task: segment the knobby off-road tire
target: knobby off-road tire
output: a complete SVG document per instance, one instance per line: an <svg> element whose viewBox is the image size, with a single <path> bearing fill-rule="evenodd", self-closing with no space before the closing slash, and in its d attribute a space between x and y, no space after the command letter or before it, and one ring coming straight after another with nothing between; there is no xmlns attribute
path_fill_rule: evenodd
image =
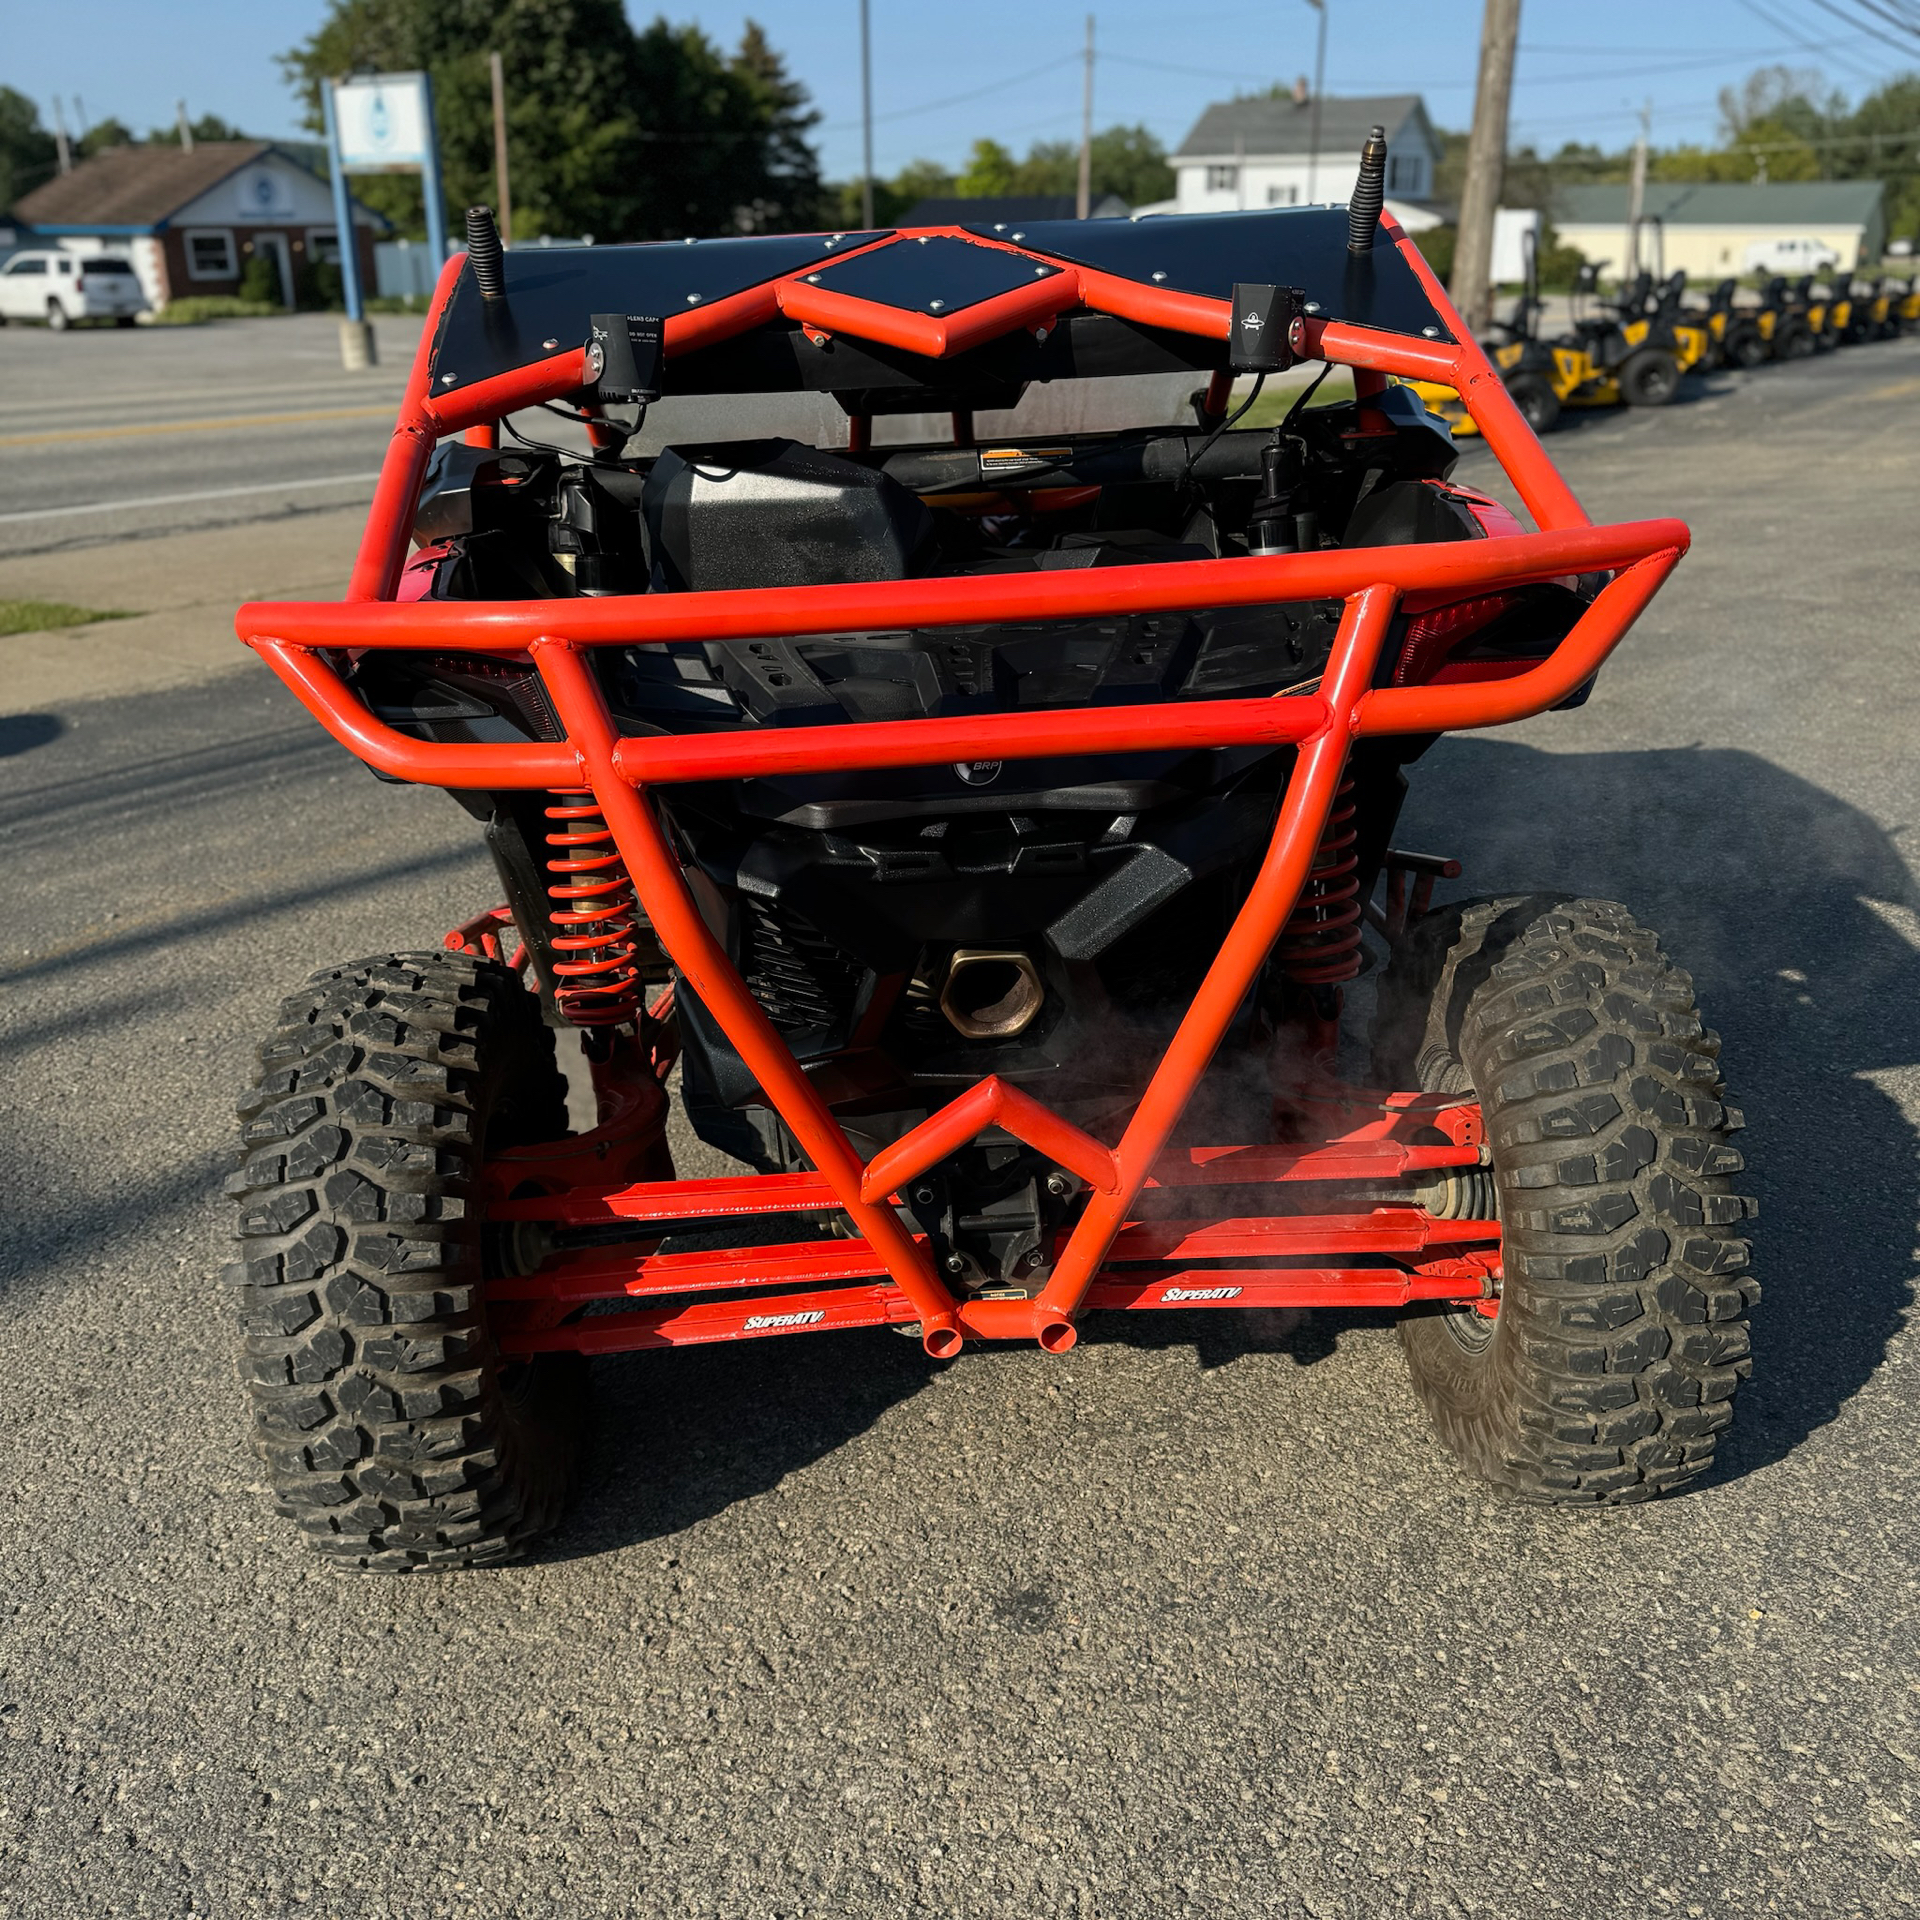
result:
<svg viewBox="0 0 1920 1920"><path fill-rule="evenodd" d="M1538 1504L1585 1505L1636 1502L1699 1475L1709 1464L1738 1383L1750 1370L1747 1311L1758 1295L1738 1226L1754 1209L1730 1185L1743 1160L1729 1139L1742 1120L1724 1101L1716 1037L1700 1024L1691 981L1620 905L1542 894L1453 904L1417 921L1380 983L1374 1065L1382 1085L1477 1093L1483 1107L1503 1236L1503 1283L1496 1319L1469 1308L1410 1308L1399 1326L1415 1389L1446 1446L1501 1490Z"/></svg>
<svg viewBox="0 0 1920 1920"><path fill-rule="evenodd" d="M243 1374L276 1502L325 1558L347 1568L403 1572L505 1561L554 1524L567 1502L583 1450L587 1363L573 1354L504 1365L486 1326L478 1173L488 1150L564 1135L567 1095L537 1003L508 968L457 954L381 957L317 974L285 1004L260 1054L260 1081L240 1102L244 1161L227 1185L239 1204L240 1259L227 1273L239 1288Z"/></svg>

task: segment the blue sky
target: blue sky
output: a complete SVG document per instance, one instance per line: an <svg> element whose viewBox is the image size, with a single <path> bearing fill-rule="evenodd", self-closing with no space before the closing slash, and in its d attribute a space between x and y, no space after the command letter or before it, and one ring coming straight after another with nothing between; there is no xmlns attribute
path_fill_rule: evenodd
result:
<svg viewBox="0 0 1920 1920"><path fill-rule="evenodd" d="M1567 137L1624 145L1643 102L1652 101L1656 141L1712 136L1718 90L1763 63L1816 67L1851 96L1869 90L1904 63L1883 42L1847 31L1814 0L1607 0L1525 0L1515 102L1515 137L1551 148ZM118 116L139 130L171 117L176 97L266 135L295 132L292 104L272 56L310 34L324 12L323 0L76 0L36 5L10 7L0 79L37 99L46 119L53 95L82 96L89 117ZM1022 151L1033 139L1077 137L1083 0L873 0L877 170L887 174L916 156L957 163L973 138L987 133ZM1097 0L1097 124L1144 121L1172 147L1209 100L1312 70L1314 17L1303 0ZM1470 116L1480 10L1477 0L1329 0L1328 91L1421 91L1439 123L1463 127ZM663 10L730 44L749 15L760 20L822 109L821 147L833 177L859 170L857 0L763 0L751 7L683 1ZM629 3L635 18L664 9Z"/></svg>

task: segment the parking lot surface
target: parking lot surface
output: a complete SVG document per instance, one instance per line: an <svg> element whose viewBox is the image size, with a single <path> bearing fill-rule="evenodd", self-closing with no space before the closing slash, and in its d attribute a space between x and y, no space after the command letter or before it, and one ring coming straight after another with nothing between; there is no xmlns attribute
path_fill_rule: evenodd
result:
<svg viewBox="0 0 1920 1920"><path fill-rule="evenodd" d="M1438 745L1418 767L1400 843L1464 858L1463 893L1547 884L1626 900L1696 975L1748 1125L1760 1278L1755 1371L1711 1482L1652 1507L1574 1516L1501 1507L1430 1438L1385 1316L1322 1316L1283 1342L1227 1313L1096 1318L1070 1356L979 1349L944 1367L884 1331L601 1362L598 1441L578 1512L538 1558L505 1570L426 1580L342 1579L313 1564L267 1507L247 1447L219 1269L233 1098L277 997L324 962L423 945L493 894L475 831L442 795L377 784L253 667L132 697L61 701L0 719L0 1462L0 1914L971 1916L1889 1915L1920 1905L1920 1346L1911 1323L1920 1111L1920 629L1912 539L1920 486L1920 340L1709 383L1668 411L1587 421L1549 443L1596 517L1685 516L1697 544L1580 710Z"/></svg>

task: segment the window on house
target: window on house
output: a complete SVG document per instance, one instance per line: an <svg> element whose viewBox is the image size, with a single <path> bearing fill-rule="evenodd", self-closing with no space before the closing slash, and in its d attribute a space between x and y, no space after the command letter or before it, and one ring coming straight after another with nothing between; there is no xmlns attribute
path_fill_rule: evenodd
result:
<svg viewBox="0 0 1920 1920"><path fill-rule="evenodd" d="M336 229L309 229L308 234L309 258L317 264L338 264L341 257Z"/></svg>
<svg viewBox="0 0 1920 1920"><path fill-rule="evenodd" d="M1299 201L1299 188L1291 185L1269 185L1266 194L1266 203L1269 207L1297 205Z"/></svg>
<svg viewBox="0 0 1920 1920"><path fill-rule="evenodd" d="M185 238L189 276L195 279L222 279L235 277L238 272L232 232L228 230L202 230L186 233Z"/></svg>
<svg viewBox="0 0 1920 1920"><path fill-rule="evenodd" d="M1207 186L1210 191L1234 191L1238 185L1238 168L1234 164L1221 165L1210 165L1207 169Z"/></svg>
<svg viewBox="0 0 1920 1920"><path fill-rule="evenodd" d="M1417 196L1423 191L1424 175L1423 161L1417 156L1390 156L1388 164L1387 191Z"/></svg>

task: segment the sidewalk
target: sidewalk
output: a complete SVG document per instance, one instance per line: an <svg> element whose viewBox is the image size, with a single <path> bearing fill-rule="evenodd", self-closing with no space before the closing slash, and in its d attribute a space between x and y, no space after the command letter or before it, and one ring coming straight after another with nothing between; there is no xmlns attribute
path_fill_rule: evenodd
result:
<svg viewBox="0 0 1920 1920"><path fill-rule="evenodd" d="M358 507L299 514L280 520L134 540L77 551L0 559L0 600L47 600L101 610L128 610L134 617L48 632L0 636L0 714L40 711L78 700L157 689L262 669L235 637L232 618L238 605L251 599L338 598L343 590L366 509Z"/></svg>

